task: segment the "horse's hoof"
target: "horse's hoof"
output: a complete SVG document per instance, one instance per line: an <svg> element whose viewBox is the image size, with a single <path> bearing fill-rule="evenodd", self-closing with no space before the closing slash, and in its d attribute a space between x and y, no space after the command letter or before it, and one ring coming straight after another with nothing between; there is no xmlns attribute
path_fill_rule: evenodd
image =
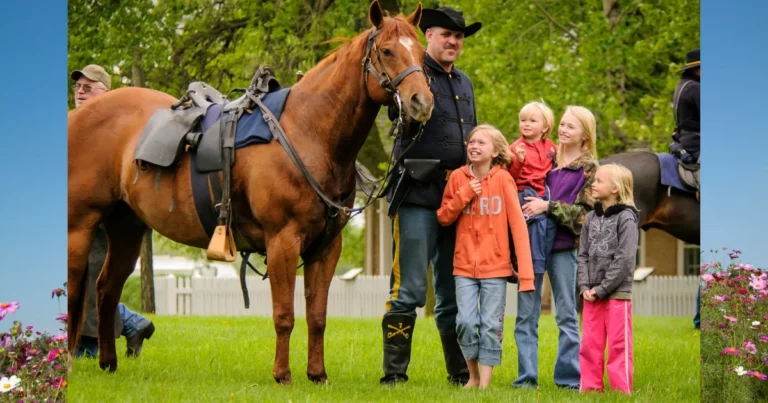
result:
<svg viewBox="0 0 768 403"><path fill-rule="evenodd" d="M290 372L287 372L285 375L281 376L274 376L275 381L279 384L285 385L288 386L292 385L292 380Z"/></svg>
<svg viewBox="0 0 768 403"><path fill-rule="evenodd" d="M327 374L324 372L318 375L315 375L308 373L307 374L309 380L315 384L326 384L327 382Z"/></svg>
<svg viewBox="0 0 768 403"><path fill-rule="evenodd" d="M109 361L101 362L99 363L99 367L103 370L107 369L108 368L110 373L112 373L116 371L117 367L117 360L107 360Z"/></svg>

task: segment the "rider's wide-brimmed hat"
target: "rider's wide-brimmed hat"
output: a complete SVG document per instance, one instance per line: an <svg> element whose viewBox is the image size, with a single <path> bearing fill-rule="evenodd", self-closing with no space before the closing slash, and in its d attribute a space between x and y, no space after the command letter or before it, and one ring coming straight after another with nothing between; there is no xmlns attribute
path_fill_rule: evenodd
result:
<svg viewBox="0 0 768 403"><path fill-rule="evenodd" d="M700 48L689 51L686 55L686 63L681 69L677 70L678 72L698 67L700 66Z"/></svg>
<svg viewBox="0 0 768 403"><path fill-rule="evenodd" d="M467 26L463 16L463 12L447 6L436 9L423 9L422 16L419 25L420 29L424 32L430 28L436 26L452 30L460 31L464 32L465 37L469 37L479 31L483 23L477 22Z"/></svg>

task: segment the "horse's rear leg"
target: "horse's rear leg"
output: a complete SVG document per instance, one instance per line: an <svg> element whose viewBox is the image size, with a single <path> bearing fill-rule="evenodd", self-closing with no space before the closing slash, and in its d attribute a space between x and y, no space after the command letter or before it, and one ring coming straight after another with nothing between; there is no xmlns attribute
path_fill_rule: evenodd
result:
<svg viewBox="0 0 768 403"><path fill-rule="evenodd" d="M74 228L70 227L68 234L68 277L67 282L68 300L67 298L68 312L67 326L68 334L68 349L71 357L73 357L80 338L81 329L84 321L84 315L87 287L87 278L86 274L88 259L93 233L92 228ZM69 369L71 372L71 360Z"/></svg>
<svg viewBox="0 0 768 403"><path fill-rule="evenodd" d="M108 243L108 250L105 264L97 283L97 298L99 349L99 365L102 370L108 368L111 373L117 369L117 358L115 344L115 316L117 308L125 282L134 269L135 265L140 253L142 239L147 227L144 223L140 221L127 205L120 203L105 221L105 226Z"/></svg>
<svg viewBox="0 0 768 403"><path fill-rule="evenodd" d="M273 371L273 377L279 383L290 385L292 381L289 363L289 350L290 336L294 326L294 296L297 266L301 245L300 239L289 230L284 230L268 243L267 252L269 259L267 263L270 283L273 308L273 319L277 337L276 348L276 356Z"/></svg>
<svg viewBox="0 0 768 403"><path fill-rule="evenodd" d="M327 379L324 363L324 334L326 326L328 292L341 251L342 242L340 234L327 248L323 249L313 261L307 263L304 276L308 330L308 361L307 376L313 383L325 383Z"/></svg>

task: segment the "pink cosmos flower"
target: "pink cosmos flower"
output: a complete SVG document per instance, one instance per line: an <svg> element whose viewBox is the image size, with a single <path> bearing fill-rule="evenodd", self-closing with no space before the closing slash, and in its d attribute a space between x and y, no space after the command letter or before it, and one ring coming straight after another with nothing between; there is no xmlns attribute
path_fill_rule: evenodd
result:
<svg viewBox="0 0 768 403"><path fill-rule="evenodd" d="M51 349L47 357L48 361L52 361L51 362L55 361L55 359L60 357L63 352L64 354L64 350L60 348L54 348L52 349Z"/></svg>
<svg viewBox="0 0 768 403"><path fill-rule="evenodd" d="M739 350L733 347L726 347L721 354L724 355L728 354L733 355L740 355L740 354Z"/></svg>
<svg viewBox="0 0 768 403"><path fill-rule="evenodd" d="M65 296L67 295L65 290L62 288L60 287L53 289L51 298Z"/></svg>
<svg viewBox="0 0 768 403"><path fill-rule="evenodd" d="M16 302L7 303L7 302L0 303L0 317L4 316L7 314L12 314L16 312L19 308L19 304L18 301L14 301Z"/></svg>
<svg viewBox="0 0 768 403"><path fill-rule="evenodd" d="M748 371L747 374L761 380L767 380L768 378L766 375L756 371Z"/></svg>
<svg viewBox="0 0 768 403"><path fill-rule="evenodd" d="M738 319L734 317L725 315L722 316L726 319L727 319L733 323L737 323L738 321Z"/></svg>
<svg viewBox="0 0 768 403"><path fill-rule="evenodd" d="M762 275L758 277L753 274L751 276L751 280L749 284L753 289L758 290L762 290L768 287L768 283L766 281L766 274L762 274Z"/></svg>
<svg viewBox="0 0 768 403"><path fill-rule="evenodd" d="M727 299L723 296L719 295L715 295L714 298L714 300L721 302L727 301L725 300Z"/></svg>
<svg viewBox="0 0 768 403"><path fill-rule="evenodd" d="M714 276L711 274L702 274L700 279L708 283L714 280Z"/></svg>
<svg viewBox="0 0 768 403"><path fill-rule="evenodd" d="M753 354L753 355L757 353L757 349L755 343L750 340L746 340L743 344L743 346L748 353Z"/></svg>
<svg viewBox="0 0 768 403"><path fill-rule="evenodd" d="M68 317L68 313L62 313L57 316L56 320L61 322L63 323L67 323Z"/></svg>
<svg viewBox="0 0 768 403"><path fill-rule="evenodd" d="M768 343L768 336L764 334L760 334L758 337L759 341L763 343Z"/></svg>

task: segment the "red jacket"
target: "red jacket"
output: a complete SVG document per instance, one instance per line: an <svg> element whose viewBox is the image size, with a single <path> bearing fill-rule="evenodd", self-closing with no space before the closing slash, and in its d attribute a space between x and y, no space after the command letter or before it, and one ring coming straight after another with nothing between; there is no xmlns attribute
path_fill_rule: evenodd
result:
<svg viewBox="0 0 768 403"><path fill-rule="evenodd" d="M458 219L454 260L454 275L476 278L488 278L509 277L512 273L508 233L508 227L511 231L518 262L520 291L534 291L532 261L527 226L522 213L514 181L507 171L498 166L493 167L481 181L482 192L479 196L474 192L469 183L472 178L469 166L465 165L451 174L444 192L441 206L437 212L438 220L443 227L449 225Z"/></svg>
<svg viewBox="0 0 768 403"><path fill-rule="evenodd" d="M511 144L510 149L514 157L511 165L509 171L512 175L519 190L527 188L533 188L539 196L544 196L545 192L545 180L547 175L554 165L554 160L557 149L556 145L548 138L543 139L532 143L527 142L522 137ZM518 144L522 144L526 150L525 161L521 163L514 153L515 148Z"/></svg>

